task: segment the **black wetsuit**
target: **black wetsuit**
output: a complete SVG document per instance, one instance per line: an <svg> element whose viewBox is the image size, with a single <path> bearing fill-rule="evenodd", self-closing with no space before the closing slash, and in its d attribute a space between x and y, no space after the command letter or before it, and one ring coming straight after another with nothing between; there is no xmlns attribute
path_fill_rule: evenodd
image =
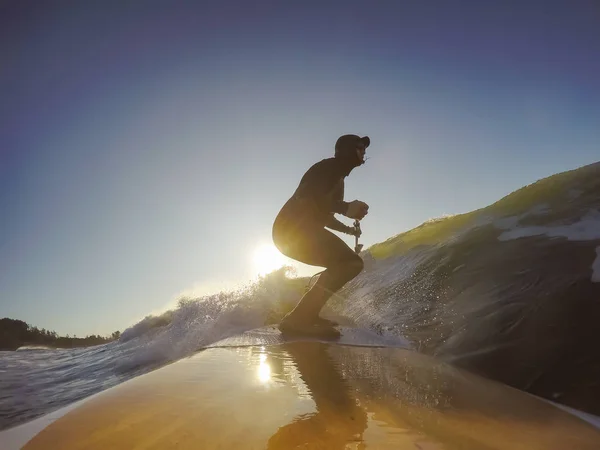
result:
<svg viewBox="0 0 600 450"><path fill-rule="evenodd" d="M274 243L284 255L306 264L326 268L313 288L305 295L292 313L304 321L312 321L318 319L318 313L330 296L338 290L346 283L360 273L363 267L362 259L341 239L329 231L324 227L351 234L353 229L335 218L334 213L345 214L349 205L343 200L344 192L344 179L356 165L355 161L342 158L329 158L316 163L305 173L292 197L285 204L274 221L272 233Z"/></svg>

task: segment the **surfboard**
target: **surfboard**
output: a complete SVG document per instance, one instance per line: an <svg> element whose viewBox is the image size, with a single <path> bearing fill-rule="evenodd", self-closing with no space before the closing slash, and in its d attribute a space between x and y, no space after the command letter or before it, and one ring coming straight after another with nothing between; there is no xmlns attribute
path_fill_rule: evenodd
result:
<svg viewBox="0 0 600 450"><path fill-rule="evenodd" d="M563 410L525 393L455 368L408 349L348 346L335 343L300 341L268 345L210 348L109 389L76 406L22 443L24 449L179 449L272 449L314 448L439 449L446 448L483 449L598 449L600 430Z"/></svg>

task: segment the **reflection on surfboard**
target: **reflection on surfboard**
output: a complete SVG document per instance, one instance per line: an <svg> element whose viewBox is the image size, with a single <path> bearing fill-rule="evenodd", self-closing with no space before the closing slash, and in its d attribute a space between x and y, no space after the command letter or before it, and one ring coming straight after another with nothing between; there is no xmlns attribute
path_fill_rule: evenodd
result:
<svg viewBox="0 0 600 450"><path fill-rule="evenodd" d="M285 351L293 361L316 406L316 412L299 416L295 418L288 424L280 428L268 441L268 450L285 449L301 447L303 445L319 445L329 449L344 449L349 442L362 442L362 434L367 427L367 415L363 408L357 405L356 399L352 397L350 388L336 367L334 361L328 353L326 347L318 343L292 343L285 346Z"/></svg>

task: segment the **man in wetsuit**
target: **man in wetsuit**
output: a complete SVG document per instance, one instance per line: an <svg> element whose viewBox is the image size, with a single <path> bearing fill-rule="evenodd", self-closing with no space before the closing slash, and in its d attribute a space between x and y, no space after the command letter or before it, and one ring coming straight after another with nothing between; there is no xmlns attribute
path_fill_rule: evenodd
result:
<svg viewBox="0 0 600 450"><path fill-rule="evenodd" d="M319 316L319 312L330 297L363 270L363 260L343 241L324 227L355 236L358 230L344 224L335 218L334 213L341 214L349 218L360 220L368 213L368 205L361 201L355 200L349 203L344 201L344 180L354 168L363 164L366 149L370 144L370 137L360 137L356 135L343 135L335 143L335 156L316 163L305 173L292 197L287 201L278 214L273 225L272 234L275 246L286 256L309 265L325 267L314 286L303 296L295 308L285 316L279 326L282 332L304 332L320 334L340 334L331 327L336 324Z"/></svg>

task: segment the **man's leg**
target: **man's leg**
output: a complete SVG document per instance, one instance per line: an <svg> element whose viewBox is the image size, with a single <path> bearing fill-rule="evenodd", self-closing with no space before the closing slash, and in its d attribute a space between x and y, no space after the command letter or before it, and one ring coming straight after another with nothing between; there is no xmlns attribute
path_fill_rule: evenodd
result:
<svg viewBox="0 0 600 450"><path fill-rule="evenodd" d="M307 236L297 236L295 244L289 252L288 256L306 264L326 267L325 271L321 274L315 284L301 299L297 306L283 319L287 322L298 324L311 325L317 323L319 313L329 298L349 281L358 275L363 269L363 260L339 238L327 230L319 229Z"/></svg>

